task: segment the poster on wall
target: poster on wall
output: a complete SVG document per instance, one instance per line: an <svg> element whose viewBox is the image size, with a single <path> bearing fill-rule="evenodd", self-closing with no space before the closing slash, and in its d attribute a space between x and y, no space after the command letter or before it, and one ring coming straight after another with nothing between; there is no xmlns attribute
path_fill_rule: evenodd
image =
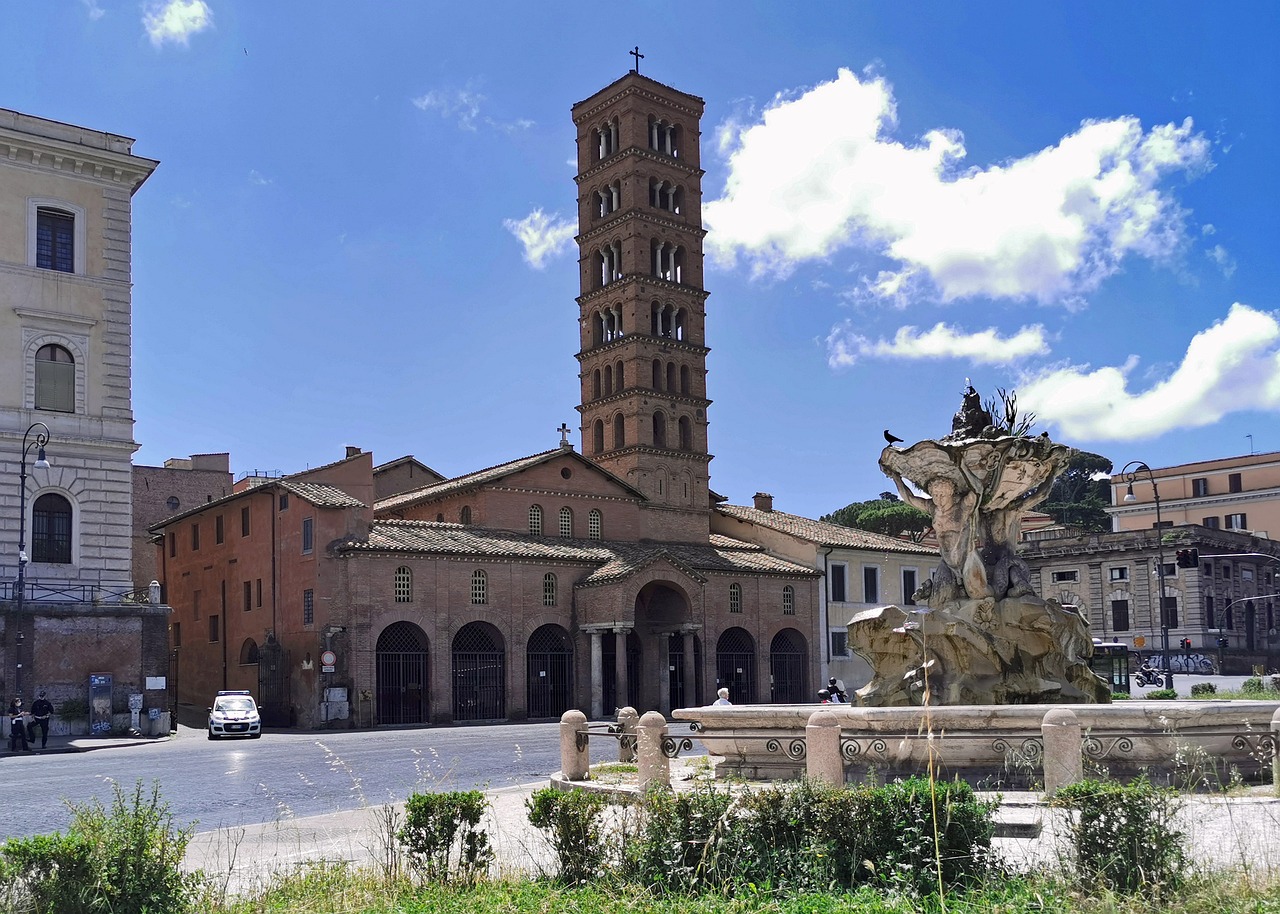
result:
<svg viewBox="0 0 1280 914"><path fill-rule="evenodd" d="M112 694L113 676L109 673L90 674L89 682L90 734L100 736L110 735L112 728Z"/></svg>

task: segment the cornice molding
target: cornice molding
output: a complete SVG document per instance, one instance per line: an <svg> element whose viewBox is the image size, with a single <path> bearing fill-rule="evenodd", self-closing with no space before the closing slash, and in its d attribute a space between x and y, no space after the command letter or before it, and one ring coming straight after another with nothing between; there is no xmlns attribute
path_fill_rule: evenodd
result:
<svg viewBox="0 0 1280 914"><path fill-rule="evenodd" d="M667 211L648 207L632 207L613 214L604 222L576 236L575 240L581 247L594 241L599 235L612 233L626 223L644 223L680 232L701 239L707 235L707 230L698 225L665 215Z"/></svg>
<svg viewBox="0 0 1280 914"><path fill-rule="evenodd" d="M146 180L158 165L158 161L136 156L130 153L115 153L108 150L97 150L67 141L37 136L0 127L0 161L14 167L54 173L67 177L110 186L127 186L131 193Z"/></svg>
<svg viewBox="0 0 1280 914"><path fill-rule="evenodd" d="M575 300L581 305L590 302L597 298L602 298L620 294L632 284L639 284L641 288L638 294L643 295L647 294L643 287L646 283L651 284L668 293L682 293L704 302L711 294L704 289L660 279L646 274L627 274L603 287L585 292Z"/></svg>
<svg viewBox="0 0 1280 914"><path fill-rule="evenodd" d="M664 337L655 337L647 334L635 333L627 333L613 340L580 351L576 356L579 361L633 345L642 346L648 343L678 349L690 355L705 356L711 351L709 347L680 340Z"/></svg>

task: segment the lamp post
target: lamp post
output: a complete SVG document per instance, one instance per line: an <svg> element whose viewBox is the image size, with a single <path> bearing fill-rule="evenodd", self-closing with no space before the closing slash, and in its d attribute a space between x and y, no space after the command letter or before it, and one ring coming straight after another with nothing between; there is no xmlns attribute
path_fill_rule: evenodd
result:
<svg viewBox="0 0 1280 914"><path fill-rule="evenodd" d="M32 469L48 469L50 465L45 454L45 448L50 436L49 428L42 421L31 424L24 434L20 466L20 501L18 559L18 568L14 586L14 598L18 630L16 639L15 662L15 692L19 697L22 693L22 650L24 639L21 629L25 596L25 567L27 563L25 518L27 467L27 459L33 447L38 452Z"/></svg>
<svg viewBox="0 0 1280 914"><path fill-rule="evenodd" d="M1163 534L1158 487L1153 473L1148 465L1140 461L1130 461L1121 471L1119 475L1122 479L1127 475L1127 492L1123 499L1127 504L1137 501L1133 489L1134 480L1139 473L1144 473L1152 486L1156 517L1158 574L1160 585L1159 614L1161 634L1161 648L1164 670L1164 689L1174 689L1169 643L1169 632L1168 617L1165 604L1166 594L1163 555Z"/></svg>

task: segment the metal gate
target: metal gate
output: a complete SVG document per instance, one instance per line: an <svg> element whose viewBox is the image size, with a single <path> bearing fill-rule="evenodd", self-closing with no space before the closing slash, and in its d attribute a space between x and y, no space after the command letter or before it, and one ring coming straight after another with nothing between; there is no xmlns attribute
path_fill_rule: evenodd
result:
<svg viewBox="0 0 1280 914"><path fill-rule="evenodd" d="M771 701L775 703L801 703L807 701L805 644L803 636L793 629L787 629L778 633L772 640L770 650Z"/></svg>
<svg viewBox="0 0 1280 914"><path fill-rule="evenodd" d="M170 712L171 732L177 732L178 728L179 689L180 649L176 647L170 650L169 657L169 673L167 681L167 701Z"/></svg>
<svg viewBox="0 0 1280 914"><path fill-rule="evenodd" d="M572 648L568 633L558 625L548 624L537 629L529 639L527 651L527 706L529 719L557 718L571 707L572 685Z"/></svg>
<svg viewBox="0 0 1280 914"><path fill-rule="evenodd" d="M453 713L455 721L497 720L505 718L505 654L501 634L491 624L476 622L464 626L454 638L452 647L453 681Z"/></svg>
<svg viewBox="0 0 1280 914"><path fill-rule="evenodd" d="M429 722L428 654L429 642L424 632L414 623L397 621L382 631L376 643L376 717L379 725L399 725L420 724Z"/></svg>
<svg viewBox="0 0 1280 914"><path fill-rule="evenodd" d="M697 706L699 693L697 680L702 676L702 660L701 639L695 636L693 640L694 646L694 660L695 682L685 683L685 666L683 649L684 639L682 633L675 633L670 636L668 652L671 708Z"/></svg>
<svg viewBox="0 0 1280 914"><path fill-rule="evenodd" d="M294 721L291 699L291 682L289 660L289 653L285 651L272 632L259 650L258 669L258 703L262 726L282 728L292 726Z"/></svg>
<svg viewBox="0 0 1280 914"><path fill-rule="evenodd" d="M716 657L717 687L728 687L730 691L730 700L735 703L750 703L755 701L755 683L754 670L755 654L753 642L749 634L741 628L731 628L724 632L717 641Z"/></svg>
<svg viewBox="0 0 1280 914"><path fill-rule="evenodd" d="M627 694L625 702L619 703L616 686L617 654L619 639L617 633L607 632L602 640L602 663L604 680L602 689L603 707L605 713L610 716L619 708L625 706L639 709L639 675L641 659L641 650L638 636L633 631L627 634L625 642L625 661L627 665Z"/></svg>

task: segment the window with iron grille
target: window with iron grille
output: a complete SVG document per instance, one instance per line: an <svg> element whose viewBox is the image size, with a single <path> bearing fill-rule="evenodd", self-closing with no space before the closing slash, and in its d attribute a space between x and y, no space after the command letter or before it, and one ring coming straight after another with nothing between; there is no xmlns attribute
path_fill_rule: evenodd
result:
<svg viewBox="0 0 1280 914"><path fill-rule="evenodd" d="M75 412L75 363L70 351L60 345L48 344L37 349L34 362L35 374L35 393L34 408L41 410L68 412Z"/></svg>
<svg viewBox="0 0 1280 914"><path fill-rule="evenodd" d="M304 518L302 524L301 536L302 542L302 553L307 554L313 552L313 518Z"/></svg>
<svg viewBox="0 0 1280 914"><path fill-rule="evenodd" d="M394 573L394 601L398 603L405 603L412 602L412 577L411 570L406 566L399 566Z"/></svg>
<svg viewBox="0 0 1280 914"><path fill-rule="evenodd" d="M60 210L41 207L36 210L36 264L38 268L70 273L74 273L74 215Z"/></svg>
<svg viewBox="0 0 1280 914"><path fill-rule="evenodd" d="M557 605L557 580L555 574L551 573L546 573L543 579L543 605L549 607Z"/></svg>
<svg viewBox="0 0 1280 914"><path fill-rule="evenodd" d="M794 587L787 585L783 587L782 596L782 613L785 615L795 615L795 602Z"/></svg>
<svg viewBox="0 0 1280 914"><path fill-rule="evenodd" d="M460 511L459 514L460 523L464 525L470 525L472 522L472 512L470 506L463 506Z"/></svg>
<svg viewBox="0 0 1280 914"><path fill-rule="evenodd" d="M1079 573L1076 569L1071 571L1056 571L1051 573L1051 579L1053 583L1078 583L1079 579Z"/></svg>
<svg viewBox="0 0 1280 914"><path fill-rule="evenodd" d="M536 504L529 507L528 520L529 533L532 535L542 535L543 529L543 522L542 509L540 505Z"/></svg>
<svg viewBox="0 0 1280 914"><path fill-rule="evenodd" d="M32 507L31 556L33 562L56 564L70 564L72 560L72 506L66 498L54 493L45 493L36 499Z"/></svg>
<svg viewBox="0 0 1280 914"><path fill-rule="evenodd" d="M597 540L601 539L602 533L602 513L597 509L593 509L589 512L588 519L588 534L590 539Z"/></svg>
<svg viewBox="0 0 1280 914"><path fill-rule="evenodd" d="M849 652L847 641L847 631L830 631L830 652L832 656L847 656Z"/></svg>
<svg viewBox="0 0 1280 914"><path fill-rule="evenodd" d="M314 624L314 593L312 589L303 590L302 607L303 625L310 625Z"/></svg>
<svg viewBox="0 0 1280 914"><path fill-rule="evenodd" d="M241 519L242 537L246 537L250 535L250 506L244 506L241 510Z"/></svg>
<svg viewBox="0 0 1280 914"><path fill-rule="evenodd" d="M224 542L224 515L217 515L215 519L215 544L221 544Z"/></svg>
<svg viewBox="0 0 1280 914"><path fill-rule="evenodd" d="M731 583L729 587L729 612L734 613L742 613L742 595L741 586L737 583Z"/></svg>
<svg viewBox="0 0 1280 914"><path fill-rule="evenodd" d="M252 583L249 581L243 581L243 609L247 612L252 610Z"/></svg>
<svg viewBox="0 0 1280 914"><path fill-rule="evenodd" d="M192 550L195 551L199 550L200 546L200 527L198 523L191 526L191 534Z"/></svg>
<svg viewBox="0 0 1280 914"><path fill-rule="evenodd" d="M208 620L209 630L209 641L212 643L220 641L220 627L219 622L221 618L217 615L210 615Z"/></svg>
<svg viewBox="0 0 1280 914"><path fill-rule="evenodd" d="M864 588L864 602L869 603L876 603L879 599L878 591L879 587L879 569L874 566L863 566Z"/></svg>
<svg viewBox="0 0 1280 914"><path fill-rule="evenodd" d="M1112 618L1112 630L1116 632L1128 631L1130 626L1129 611L1129 601L1126 599L1111 600Z"/></svg>
<svg viewBox="0 0 1280 914"><path fill-rule="evenodd" d="M573 535L573 515L572 510L566 506L560 509L559 514L559 536L570 539Z"/></svg>
<svg viewBox="0 0 1280 914"><path fill-rule="evenodd" d="M475 605L482 605L487 604L487 573L483 570L477 570L473 572L471 586L471 602Z"/></svg>
<svg viewBox="0 0 1280 914"><path fill-rule="evenodd" d="M829 569L829 582L830 590L829 599L833 602L846 602L846 580L847 566L843 564L832 564Z"/></svg>
<svg viewBox="0 0 1280 914"><path fill-rule="evenodd" d="M288 493L282 493L279 497L279 510L282 511L287 510L289 506L289 497Z"/></svg>
<svg viewBox="0 0 1280 914"><path fill-rule="evenodd" d="M1163 627L1174 628L1179 627L1178 598L1175 596L1166 596L1163 601L1163 617L1161 623Z"/></svg>
<svg viewBox="0 0 1280 914"><path fill-rule="evenodd" d="M258 578L256 581L256 606L260 608L262 605L263 588L262 587L262 579Z"/></svg>

